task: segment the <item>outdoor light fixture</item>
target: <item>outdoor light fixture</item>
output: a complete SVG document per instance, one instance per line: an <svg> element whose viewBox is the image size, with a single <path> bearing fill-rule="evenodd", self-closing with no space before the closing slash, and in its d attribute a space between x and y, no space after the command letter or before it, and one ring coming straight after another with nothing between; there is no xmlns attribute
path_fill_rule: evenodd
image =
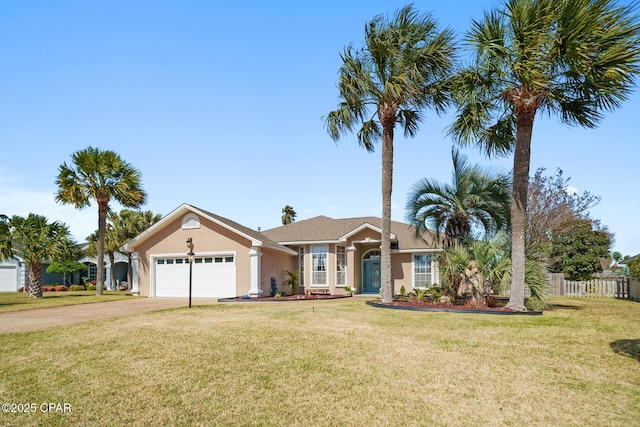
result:
<svg viewBox="0 0 640 427"><path fill-rule="evenodd" d="M193 259L195 255L193 251L193 244L192 239L193 238L189 237L186 242L189 250L187 254L188 255L189 269L189 308L191 308L192 304L192 273Z"/></svg>

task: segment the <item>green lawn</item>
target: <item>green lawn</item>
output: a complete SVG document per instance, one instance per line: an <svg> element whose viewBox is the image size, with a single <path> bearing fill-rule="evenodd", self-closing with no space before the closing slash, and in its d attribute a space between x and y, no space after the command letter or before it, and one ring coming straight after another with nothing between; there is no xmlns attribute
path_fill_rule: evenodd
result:
<svg viewBox="0 0 640 427"><path fill-rule="evenodd" d="M51 292L44 292L42 298L29 298L28 293L22 292L0 292L0 313L50 307L110 301L135 298L126 292L116 291L104 291L103 295L98 296L95 291Z"/></svg>
<svg viewBox="0 0 640 427"><path fill-rule="evenodd" d="M398 311L368 307L361 298L331 301L221 304L169 310L36 332L0 335L0 395L2 402L27 403L68 403L72 413L0 413L0 425L17 426L101 425L108 426L185 425L362 426L377 425L532 426L631 426L640 424L640 303L609 299L555 299L559 307L540 316L508 316Z"/></svg>

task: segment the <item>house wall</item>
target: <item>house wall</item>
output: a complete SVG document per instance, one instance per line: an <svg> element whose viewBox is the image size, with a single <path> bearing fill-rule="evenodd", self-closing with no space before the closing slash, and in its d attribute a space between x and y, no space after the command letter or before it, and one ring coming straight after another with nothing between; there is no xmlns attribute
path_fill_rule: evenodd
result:
<svg viewBox="0 0 640 427"><path fill-rule="evenodd" d="M298 269L297 262L298 257L281 252L265 248L262 253L261 260L261 279L260 284L263 296L269 296L271 288L271 277L275 277L278 291L284 291L291 293L290 287L285 287L284 283L288 277L286 270L294 271Z"/></svg>
<svg viewBox="0 0 640 427"><path fill-rule="evenodd" d="M413 288L412 276L413 278L412 271L413 266L412 263L412 254L408 253L396 253L391 256L393 284L393 292L395 295L400 294L401 287L404 286L406 291L408 292Z"/></svg>
<svg viewBox="0 0 640 427"><path fill-rule="evenodd" d="M188 251L186 243L187 238L191 237L194 245L193 250L196 256L222 252L235 252L236 258L236 283L237 295L243 295L248 294L250 287L250 261L249 252L251 248L251 241L203 217L200 217L200 228L182 229L182 216L168 224L134 249L139 253L139 295L150 296L150 255L186 255Z"/></svg>

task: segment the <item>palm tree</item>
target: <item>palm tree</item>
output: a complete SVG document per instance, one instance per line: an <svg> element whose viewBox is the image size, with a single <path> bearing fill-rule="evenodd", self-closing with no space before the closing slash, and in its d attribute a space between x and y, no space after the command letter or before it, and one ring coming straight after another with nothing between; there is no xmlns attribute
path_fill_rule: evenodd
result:
<svg viewBox="0 0 640 427"><path fill-rule="evenodd" d="M421 235L429 229L435 229L437 235L444 233L445 246L449 247L461 244L470 237L472 225L482 229L485 234L492 235L497 231L506 227L508 223L510 194L508 180L476 165L470 165L465 156L460 155L458 151L452 149L453 171L451 184L442 184L432 179L423 179L411 187L406 207L406 220L415 227L417 236Z"/></svg>
<svg viewBox="0 0 640 427"><path fill-rule="evenodd" d="M31 213L26 218L19 216L14 216L9 219L5 216L0 219L0 259L20 257L27 264L29 284L28 288L30 297L35 298L42 297L41 278L42 274L41 263L46 260L68 259L76 253L75 244L66 225L56 221L49 223L46 217Z"/></svg>
<svg viewBox="0 0 640 427"><path fill-rule="evenodd" d="M110 276L109 281L112 286L115 284L115 253L118 252L121 245L119 241L113 226L107 222L106 227L104 243L104 249L110 261ZM99 236L99 231L95 230L92 234L86 237L88 244L86 251L87 256L97 256ZM97 258L97 265L104 262L104 260Z"/></svg>
<svg viewBox="0 0 640 427"><path fill-rule="evenodd" d="M128 242L146 230L161 219L162 215L153 213L152 211L142 211L126 209L122 209L117 215L113 213L109 215L109 221L115 232L119 247L123 246ZM128 289L131 289L132 283L132 253L127 253L128 257L128 266L127 283Z"/></svg>
<svg viewBox="0 0 640 427"><path fill-rule="evenodd" d="M410 5L396 12L391 20L379 15L365 25L365 47L358 49L348 45L341 56L343 63L339 73L338 85L341 101L336 110L330 112L326 119L327 131L336 142L344 134L360 127L357 134L359 144L369 152L374 152L374 142L382 140L382 191L381 298L384 303L392 300L391 267L391 196L392 190L394 129L397 123L403 128L405 137L415 137L422 118L422 110L432 106L438 113L443 112L449 100L443 81L452 66L454 57L453 34L449 29L440 31L434 18L428 14L420 15Z"/></svg>
<svg viewBox="0 0 640 427"><path fill-rule="evenodd" d="M285 225L289 224L295 221L297 214L291 206L287 205L282 209L282 217L281 215L282 224Z"/></svg>
<svg viewBox="0 0 640 427"><path fill-rule="evenodd" d="M620 7L615 0L507 0L503 9L487 12L481 21L474 21L465 41L473 51L473 63L454 76L454 97L458 104L458 114L450 130L459 143L476 143L490 154L505 154L514 149L514 160L511 209L513 269L509 308L524 310L526 216L530 161L530 148L534 119L539 112L557 115L564 124L595 127L606 111L611 111L620 106L633 86L640 56L640 28L635 4Z"/></svg>
<svg viewBox="0 0 640 427"><path fill-rule="evenodd" d="M441 258L441 272L443 280L444 289L453 296L465 293L469 295L473 303L477 305L486 305L488 295L500 293L507 289L511 278L511 262L508 236L501 230L488 240L474 240L469 247L457 246L446 249ZM525 274L527 282L530 286L531 294L528 301L529 308L541 310L550 308L546 283L547 270L541 262L532 258L526 258Z"/></svg>
<svg viewBox="0 0 640 427"><path fill-rule="evenodd" d="M104 247L106 227L106 219L109 208L109 203L113 199L125 207L138 207L144 204L146 200L146 195L141 186L140 172L135 168L121 159L119 155L112 151L89 147L71 154L73 164L70 168L65 162L60 167L56 182L58 189L55 200L64 204L73 204L77 209L82 209L90 205L93 200L98 203L98 236L96 293L101 296L102 292L104 269Z"/></svg>

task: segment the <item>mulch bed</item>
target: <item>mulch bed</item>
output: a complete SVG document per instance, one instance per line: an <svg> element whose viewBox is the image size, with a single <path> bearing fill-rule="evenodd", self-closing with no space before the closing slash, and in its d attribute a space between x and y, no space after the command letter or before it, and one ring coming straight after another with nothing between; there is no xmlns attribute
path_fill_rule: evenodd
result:
<svg viewBox="0 0 640 427"><path fill-rule="evenodd" d="M345 298L351 297L346 295L287 295L289 296L271 297L257 297L251 298L239 296L239 297L219 299L218 302L288 302L293 301L326 300Z"/></svg>
<svg viewBox="0 0 640 427"><path fill-rule="evenodd" d="M470 313L477 314L517 315L542 315L541 311L514 311L504 307L477 307L466 305L458 305L439 303L411 301L393 301L390 303L383 303L379 301L367 301L366 303L374 307L392 309L417 311L440 312Z"/></svg>

